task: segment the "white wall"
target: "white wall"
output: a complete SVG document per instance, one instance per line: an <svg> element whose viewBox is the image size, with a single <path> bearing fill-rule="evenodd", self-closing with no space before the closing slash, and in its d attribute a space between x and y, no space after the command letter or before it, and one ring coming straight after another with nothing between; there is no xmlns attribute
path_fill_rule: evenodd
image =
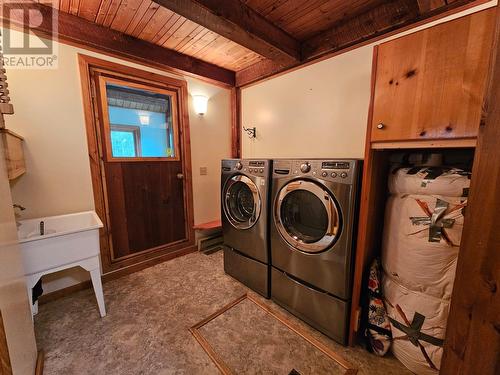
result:
<svg viewBox="0 0 500 375"><path fill-rule="evenodd" d="M242 130L242 156L246 158L315 157L363 158L370 96L370 87L373 43L320 62L254 85L242 90L242 126L257 128L257 139L251 139ZM498 1L492 1L468 10L393 36L376 43L377 44L468 14L496 5Z"/></svg>
<svg viewBox="0 0 500 375"><path fill-rule="evenodd" d="M180 77L153 69L60 43L58 47L58 70L23 70L7 69L8 82L15 114L6 118L6 126L24 137L27 172L11 184L13 201L26 207L20 218L31 218L94 209L94 204L87 146L77 53L85 54L165 75L187 80L190 95L203 94L209 97L208 112L203 118L195 113L190 100L189 110L193 179L194 211L195 224L220 218L219 200L220 160L231 155L231 122L230 91L190 77ZM43 289L50 291L87 279L86 273L77 271L48 277ZM207 167L208 175L200 176L201 166ZM22 33L15 33L16 37L22 38Z"/></svg>
<svg viewBox="0 0 500 375"><path fill-rule="evenodd" d="M195 113L190 99L191 148L192 152L193 192L195 219L195 224L212 221L220 218L220 177L221 159L231 157L231 106L230 91L216 88L218 90L212 94L208 104L207 113L201 117ZM190 84L190 92L195 95L199 92L204 93L209 92L201 87L198 89L196 84ZM200 167L207 167L208 175L200 175Z"/></svg>
<svg viewBox="0 0 500 375"><path fill-rule="evenodd" d="M246 134L242 132L242 156L247 157L363 157L364 138L366 133L367 113L370 95L371 49L361 48L352 52L327 60L242 90L242 124L247 127L257 127L257 138L250 140Z"/></svg>

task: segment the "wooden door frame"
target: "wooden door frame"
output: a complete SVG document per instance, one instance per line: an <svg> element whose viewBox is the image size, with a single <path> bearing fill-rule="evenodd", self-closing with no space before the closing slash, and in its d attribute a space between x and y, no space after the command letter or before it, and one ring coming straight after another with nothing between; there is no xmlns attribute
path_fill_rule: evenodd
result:
<svg viewBox="0 0 500 375"><path fill-rule="evenodd" d="M242 114L241 107L241 89L236 87L231 89L231 158L241 158L242 151L241 138L241 130L242 132L241 119Z"/></svg>
<svg viewBox="0 0 500 375"><path fill-rule="evenodd" d="M82 54L78 54L85 122L95 208L104 225L100 232L102 273L119 275L135 271L195 250L194 218L191 155L188 104L188 94L186 81L130 67ZM95 94L91 74L92 70L107 72L117 76L177 91L179 112L179 138L184 179L184 186L183 190L185 207L185 221L186 239L175 243L170 246L163 246L122 259L113 260L111 250L112 244L109 213L107 207L106 185L102 158L103 150L99 134L99 119L97 110L94 106L93 98Z"/></svg>

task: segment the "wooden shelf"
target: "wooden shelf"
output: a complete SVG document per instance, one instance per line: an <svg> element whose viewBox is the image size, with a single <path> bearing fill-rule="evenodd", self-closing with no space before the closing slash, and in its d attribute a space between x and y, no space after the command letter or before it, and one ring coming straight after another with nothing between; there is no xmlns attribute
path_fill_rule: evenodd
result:
<svg viewBox="0 0 500 375"><path fill-rule="evenodd" d="M417 140L399 141L371 142L371 148L377 150L404 149L429 148L475 148L477 143L477 138L468 138L466 139L452 139L430 140Z"/></svg>
<svg viewBox="0 0 500 375"><path fill-rule="evenodd" d="M0 129L1 138L4 143L4 155L6 162L8 178L10 181L20 176L26 172L26 168L25 163L23 147L24 138L10 130L6 129Z"/></svg>
<svg viewBox="0 0 500 375"><path fill-rule="evenodd" d="M221 229L222 225L221 220L217 220L213 221L200 224L194 225L193 229L196 230L204 230Z"/></svg>

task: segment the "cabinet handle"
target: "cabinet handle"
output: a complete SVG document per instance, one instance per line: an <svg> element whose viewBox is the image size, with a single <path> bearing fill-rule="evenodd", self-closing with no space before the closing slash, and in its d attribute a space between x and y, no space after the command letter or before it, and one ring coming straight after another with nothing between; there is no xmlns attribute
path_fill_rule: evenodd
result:
<svg viewBox="0 0 500 375"><path fill-rule="evenodd" d="M381 129L380 130L385 128L385 125L383 123L379 123L378 125L377 123L377 129Z"/></svg>

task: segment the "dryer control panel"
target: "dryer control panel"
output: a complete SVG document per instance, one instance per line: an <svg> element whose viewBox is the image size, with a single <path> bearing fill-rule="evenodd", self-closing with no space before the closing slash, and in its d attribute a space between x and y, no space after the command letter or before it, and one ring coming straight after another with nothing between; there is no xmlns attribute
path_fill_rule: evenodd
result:
<svg viewBox="0 0 500 375"><path fill-rule="evenodd" d="M262 176L263 177L268 176L269 171L270 161L268 160L260 160L238 159L227 159L222 161L222 173L232 173L239 172L242 174L258 176Z"/></svg>
<svg viewBox="0 0 500 375"><path fill-rule="evenodd" d="M357 176L357 171L360 161L352 159L351 160L337 159L305 159L301 160L293 159L279 159L273 161L273 178L286 177L311 177L320 179L325 181L329 181L350 184L355 183Z"/></svg>

